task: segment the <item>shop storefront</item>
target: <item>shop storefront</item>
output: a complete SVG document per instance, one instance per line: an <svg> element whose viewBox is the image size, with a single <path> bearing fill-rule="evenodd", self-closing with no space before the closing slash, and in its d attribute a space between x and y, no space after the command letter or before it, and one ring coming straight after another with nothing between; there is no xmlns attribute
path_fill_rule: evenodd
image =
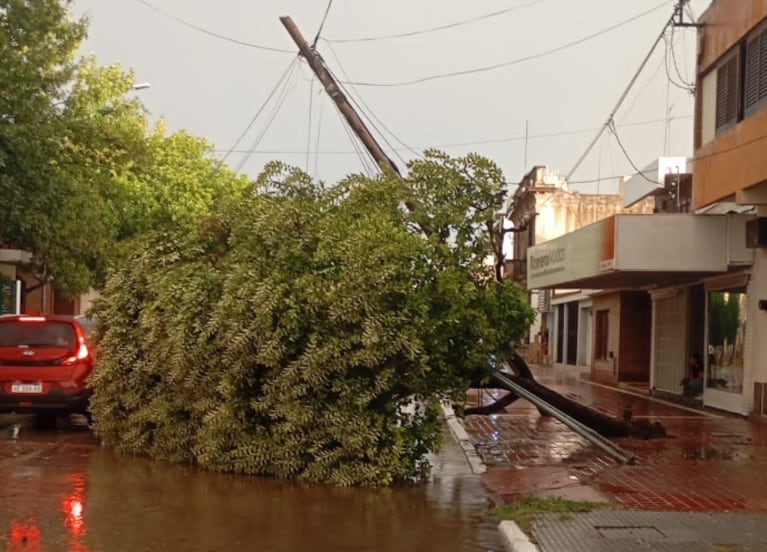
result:
<svg viewBox="0 0 767 552"><path fill-rule="evenodd" d="M751 275L755 252L746 248L743 236L746 217L739 215L700 216L684 214L660 214L656 215L617 215L532 248L528 252L529 289L579 288L601 290L592 294L590 363L592 379L614 384L635 381L646 381L655 394L674 396L686 395L706 405L743 414L752 409L754 383L750 349L752 334L748 321L755 307L749 288L759 285ZM700 390L688 381L692 365L698 361L702 368Z"/></svg>

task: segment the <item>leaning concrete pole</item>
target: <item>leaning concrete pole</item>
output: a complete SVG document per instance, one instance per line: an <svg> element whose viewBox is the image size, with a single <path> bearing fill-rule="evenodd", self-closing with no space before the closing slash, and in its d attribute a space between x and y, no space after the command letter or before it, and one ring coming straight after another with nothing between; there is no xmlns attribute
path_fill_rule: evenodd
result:
<svg viewBox="0 0 767 552"><path fill-rule="evenodd" d="M298 47L299 51L324 87L329 96L335 103L352 130L360 140L373 158L383 170L390 170L396 177L401 178L401 174L398 168L391 158L387 156L352 106L326 66L324 61L318 52L310 46L290 16L283 16L280 20Z"/></svg>

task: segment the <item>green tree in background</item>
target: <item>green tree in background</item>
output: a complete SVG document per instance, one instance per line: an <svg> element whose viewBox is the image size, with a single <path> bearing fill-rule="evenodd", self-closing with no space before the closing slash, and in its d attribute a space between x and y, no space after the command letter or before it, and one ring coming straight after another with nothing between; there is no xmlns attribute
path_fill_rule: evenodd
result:
<svg viewBox="0 0 767 552"><path fill-rule="evenodd" d="M226 197L195 229L151 234L138 243L129 257L111 272L98 308L100 363L92 379L95 428L106 444L125 452L196 464L214 470L279 476L347 485L385 485L423 478L429 470L425 454L438 448L441 431L436 409L438 400L450 395L462 400L471 381L482 377L490 357L506 358L533 318L520 290L513 283L496 281L486 263L493 213L502 206L501 171L479 155L456 159L428 151L425 159L411 163L408 180L351 176L334 187L323 187L298 170L272 163L240 198ZM402 205L405 199L414 201L417 210L409 214ZM415 398L416 411L407 408Z"/></svg>
<svg viewBox="0 0 767 552"><path fill-rule="evenodd" d="M741 295L737 293L719 292L711 292L709 295L709 342L716 346L722 346L727 341L730 346L735 344L737 332L740 324L740 308L737 299Z"/></svg>
<svg viewBox="0 0 767 552"><path fill-rule="evenodd" d="M162 124L149 128L143 107L135 96L128 95L134 79L117 66L99 67L92 58L76 59L76 52L86 32L86 20L72 21L66 2L55 0L0 0L0 246L19 248L33 253L32 270L43 283L52 282L58 292L73 296L101 282L110 258L120 249L119 244L158 226L194 220L209 209L216 196L244 187L244 182L212 160L210 145L183 132L166 137Z"/></svg>

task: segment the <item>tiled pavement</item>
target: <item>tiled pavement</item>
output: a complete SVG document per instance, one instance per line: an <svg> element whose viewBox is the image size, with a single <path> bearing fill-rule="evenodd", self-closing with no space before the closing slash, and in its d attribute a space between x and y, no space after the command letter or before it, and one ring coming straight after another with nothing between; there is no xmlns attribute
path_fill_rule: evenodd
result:
<svg viewBox="0 0 767 552"><path fill-rule="evenodd" d="M562 394L618 418L626 408L631 408L634 417L660 421L667 429L668 437L654 440L620 439L616 443L638 455L635 465L622 465L553 418L540 416L536 408L520 399L498 415L466 417L463 424L489 469L483 477L485 484L499 502L509 502L519 495L532 492L584 499L607 499L623 509L662 511L767 511L767 426L725 414L697 411L673 405L636 393L630 394L549 371L538 370L537 380ZM470 403L488 403L494 399L486 389L470 397ZM496 397L505 392L493 391Z"/></svg>

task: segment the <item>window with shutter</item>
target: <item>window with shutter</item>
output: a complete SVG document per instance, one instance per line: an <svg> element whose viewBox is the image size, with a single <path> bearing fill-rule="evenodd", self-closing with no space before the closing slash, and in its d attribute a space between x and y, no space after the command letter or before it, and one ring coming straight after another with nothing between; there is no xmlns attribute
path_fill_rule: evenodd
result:
<svg viewBox="0 0 767 552"><path fill-rule="evenodd" d="M767 105L767 29L763 28L751 35L746 42L743 87L744 85L743 98L744 117Z"/></svg>
<svg viewBox="0 0 767 552"><path fill-rule="evenodd" d="M744 91L744 106L747 111L756 105L760 99L761 51L762 53L761 40L761 36L757 36L747 44L746 51Z"/></svg>
<svg viewBox="0 0 767 552"><path fill-rule="evenodd" d="M727 65L722 65L717 71L716 100L716 126L717 130L726 124L726 105L727 83Z"/></svg>
<svg viewBox="0 0 767 552"><path fill-rule="evenodd" d="M717 90L716 113L716 130L718 131L736 121L738 108L738 56L736 52L720 65L717 71Z"/></svg>
<svg viewBox="0 0 767 552"><path fill-rule="evenodd" d="M759 95L760 99L767 98L767 29L760 34L760 67L759 90Z"/></svg>

